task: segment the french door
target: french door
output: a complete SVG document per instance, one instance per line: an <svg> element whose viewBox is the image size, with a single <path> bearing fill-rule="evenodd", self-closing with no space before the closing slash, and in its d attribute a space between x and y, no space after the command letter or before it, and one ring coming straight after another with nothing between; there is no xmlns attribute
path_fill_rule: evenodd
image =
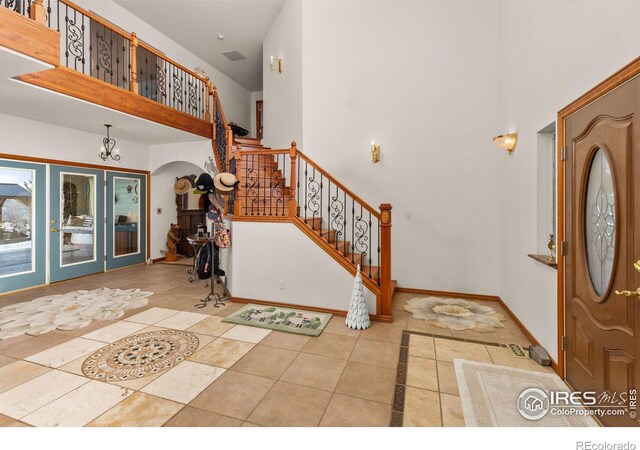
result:
<svg viewBox="0 0 640 450"><path fill-rule="evenodd" d="M0 293L46 284L46 215L40 212L46 208L46 165L4 160L0 160Z"/></svg>
<svg viewBox="0 0 640 450"><path fill-rule="evenodd" d="M50 170L50 281L55 282L96 273L104 271L104 171L78 167L51 165Z"/></svg>
<svg viewBox="0 0 640 450"><path fill-rule="evenodd" d="M108 171L107 176L107 192L106 196L107 212L106 266L108 270L146 262L146 176L139 174L114 172Z"/></svg>
<svg viewBox="0 0 640 450"><path fill-rule="evenodd" d="M635 291L640 284L640 266L636 269L633 264L640 259L640 80L635 78L586 106L565 119L564 145L566 149L565 178L565 232L568 249L564 260L565 280L565 315L566 379L577 391L594 391L599 394L606 393L613 398L635 392L640 386L640 301L637 295L620 295L624 290ZM637 411L631 410L623 416L605 416L600 419L606 425L638 426Z"/></svg>

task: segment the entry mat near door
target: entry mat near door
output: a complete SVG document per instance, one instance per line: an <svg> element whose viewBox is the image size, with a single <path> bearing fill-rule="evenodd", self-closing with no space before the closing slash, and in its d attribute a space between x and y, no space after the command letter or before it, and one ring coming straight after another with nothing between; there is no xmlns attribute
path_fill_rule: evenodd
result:
<svg viewBox="0 0 640 450"><path fill-rule="evenodd" d="M93 290L79 290L63 294L43 296L27 302L13 304L0 309L0 341L25 334L35 336L47 333L56 329L61 330L76 330L87 326L94 320L113 320L122 317L126 310L141 308L148 304L148 297L154 293L137 289L129 289L125 290L104 288Z"/></svg>
<svg viewBox="0 0 640 450"><path fill-rule="evenodd" d="M222 320L225 322L232 323L310 336L316 336L320 335L333 315L331 314L284 308L274 306L249 304Z"/></svg>

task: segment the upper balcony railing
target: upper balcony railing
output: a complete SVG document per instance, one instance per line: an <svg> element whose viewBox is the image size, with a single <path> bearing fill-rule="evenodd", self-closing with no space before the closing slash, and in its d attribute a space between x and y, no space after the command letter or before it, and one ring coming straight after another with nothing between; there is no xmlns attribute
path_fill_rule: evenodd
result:
<svg viewBox="0 0 640 450"><path fill-rule="evenodd" d="M97 15L67 0L0 0L1 5L23 15L35 18L31 8L42 8L44 17L41 21L51 28L60 32L60 65L131 92L202 120L211 121L210 98L212 91L209 79L177 63L149 45L139 40L135 33L129 33Z"/></svg>

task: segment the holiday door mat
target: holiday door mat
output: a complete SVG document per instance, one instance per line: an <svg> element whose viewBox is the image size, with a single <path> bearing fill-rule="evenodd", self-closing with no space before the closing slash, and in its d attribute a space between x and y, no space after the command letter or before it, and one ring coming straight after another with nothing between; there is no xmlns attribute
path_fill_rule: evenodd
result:
<svg viewBox="0 0 640 450"><path fill-rule="evenodd" d="M332 314L301 310L265 305L248 304L231 315L223 319L223 322L233 323L238 324L310 336L319 336L322 332L331 318Z"/></svg>

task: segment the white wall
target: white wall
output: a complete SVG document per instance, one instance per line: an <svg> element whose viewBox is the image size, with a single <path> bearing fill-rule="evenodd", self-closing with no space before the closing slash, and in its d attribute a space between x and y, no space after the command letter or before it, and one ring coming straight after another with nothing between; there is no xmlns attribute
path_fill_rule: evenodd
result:
<svg viewBox="0 0 640 450"><path fill-rule="evenodd" d="M277 223L233 222L233 247L232 273L230 291L234 297L264 300L342 310L348 310L353 288L353 277L330 256L294 225L289 223ZM365 286L365 293L370 313L375 313L376 298ZM285 290L280 290L280 279L285 281Z"/></svg>
<svg viewBox="0 0 640 450"><path fill-rule="evenodd" d="M256 102L263 99L263 91L253 92L251 94L250 106L251 114L251 121L250 136L255 137L259 136L258 135L257 123L256 116ZM264 120L264 114L263 117Z"/></svg>
<svg viewBox="0 0 640 450"><path fill-rule="evenodd" d="M26 119L10 115L0 114L0 153L26 155L37 158L56 159L91 164L102 164L106 167L114 169L121 167L143 170L147 170L149 157L149 145L118 139L118 146L122 151L122 158L120 162L110 161L103 163L98 155L104 135L85 132L78 130Z"/></svg>
<svg viewBox="0 0 640 450"><path fill-rule="evenodd" d="M264 109L263 113L265 120L263 144L274 148L289 148L291 141L295 140L299 146L302 145L302 78L303 65L302 38L302 3L295 1L286 1L263 42L263 79ZM270 66L270 59L272 55L276 58L283 58L283 72L272 72Z"/></svg>
<svg viewBox="0 0 640 450"><path fill-rule="evenodd" d="M556 271L537 263L526 256L536 245L536 132L557 118L556 112L640 54L640 29L637 25L637 19L640 15L640 2L617 1L599 2L500 2L501 60L501 131L517 130L519 134L518 148L511 157L503 156L500 161L499 219L499 294L525 325L547 349L553 358L557 358L556 313Z"/></svg>
<svg viewBox="0 0 640 450"><path fill-rule="evenodd" d="M497 133L498 81L499 72L495 60L498 43L498 7L496 2L309 2L303 4L303 151L374 207L386 201L393 205L393 274L400 286L495 295L498 291L498 184L496 176L502 156L494 147L490 139ZM272 98L270 74L265 73L264 93L267 128L273 126ZM372 139L381 145L381 163L369 163L369 147ZM285 72L293 69L285 59ZM413 217L411 221L405 219L409 212Z"/></svg>
<svg viewBox="0 0 640 450"><path fill-rule="evenodd" d="M213 84L217 86L227 121L233 121L246 128L250 126L250 111L249 106L250 92L245 88L192 53L111 0L79 0L75 2L84 8L96 13L127 31L136 33L139 38L162 52L172 59L184 66L193 69L200 67L208 74Z"/></svg>

